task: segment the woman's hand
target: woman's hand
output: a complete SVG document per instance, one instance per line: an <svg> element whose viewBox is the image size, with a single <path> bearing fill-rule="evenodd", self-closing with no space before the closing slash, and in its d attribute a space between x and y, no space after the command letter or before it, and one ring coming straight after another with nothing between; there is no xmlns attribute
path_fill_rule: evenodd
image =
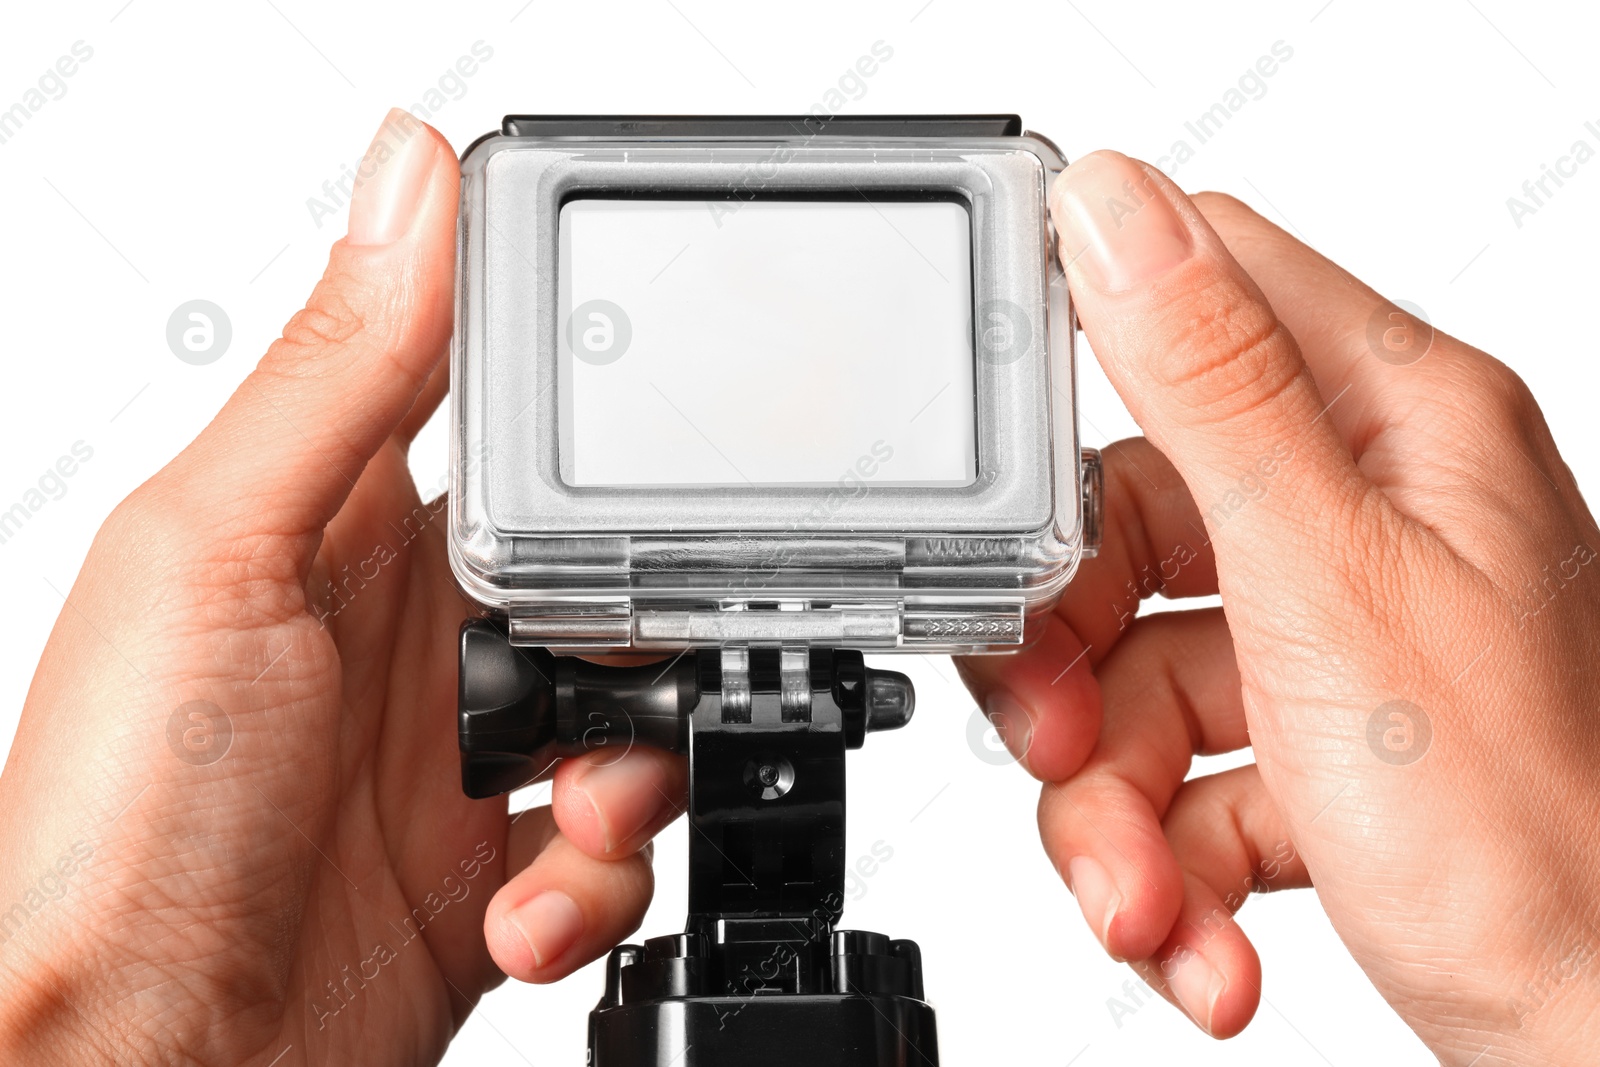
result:
<svg viewBox="0 0 1600 1067"><path fill-rule="evenodd" d="M1414 318L1237 202L1214 194L1191 200L1156 170L1111 152L1076 162L1054 185L1051 210L1078 315L1111 381L1149 437L1116 443L1104 454L1109 495L1104 553L1081 568L1040 643L1017 657L967 658L961 668L1021 763L1045 783L1038 813L1045 846L1102 944L1217 1037L1242 1030L1261 998L1258 956L1231 916L1251 891L1313 884L1340 935L1381 992L1446 1064L1590 1063L1600 1043L1600 685L1600 534L1525 385L1502 364ZM1223 608L1135 617L1140 599L1158 592L1175 598L1221 593ZM1192 756L1249 747L1256 765L1184 782Z"/></svg>
<svg viewBox="0 0 1600 1067"><path fill-rule="evenodd" d="M599 956L638 925L653 888L646 842L682 805L682 761L651 751L564 764L555 778L553 804L508 820L506 803L462 796L453 715L457 669L453 636L467 612L446 564L443 501L421 502L406 465L407 444L447 392L458 168L453 151L436 132L396 110L364 161L346 236L307 305L198 440L117 508L100 532L44 651L0 785L0 903L1 1059L6 1062L433 1063L480 995L507 974L550 981Z"/></svg>

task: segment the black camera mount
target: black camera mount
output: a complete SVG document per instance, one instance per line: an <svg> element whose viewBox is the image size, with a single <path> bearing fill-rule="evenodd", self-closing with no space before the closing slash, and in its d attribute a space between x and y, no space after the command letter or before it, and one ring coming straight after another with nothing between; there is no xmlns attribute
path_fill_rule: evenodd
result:
<svg viewBox="0 0 1600 1067"><path fill-rule="evenodd" d="M459 730L464 791L471 797L491 797L528 784L564 757L645 743L689 758L689 914L685 932L618 947L609 957L605 993L589 1019L591 1067L721 1067L734 1064L937 1067L934 1011L923 999L920 953L915 942L837 928L844 889L845 751L860 747L868 732L904 726L914 710L913 686L903 674L865 667L860 651L728 647L686 653L669 663L617 668L511 644L503 627L489 620L472 620L461 631Z"/></svg>

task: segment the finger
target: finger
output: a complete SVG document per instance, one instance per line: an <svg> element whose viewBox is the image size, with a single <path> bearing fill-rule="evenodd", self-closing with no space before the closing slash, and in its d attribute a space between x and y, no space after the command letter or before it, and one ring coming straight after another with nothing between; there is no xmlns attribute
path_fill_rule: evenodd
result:
<svg viewBox="0 0 1600 1067"><path fill-rule="evenodd" d="M451 322L457 170L452 150L440 135L405 112L392 111L363 160L351 204L349 235L334 245L326 271L310 299L209 426L160 476L170 493L191 510L214 502L202 525L227 531L249 523L252 530L299 535L318 532L341 505L370 458L410 412L447 346Z"/></svg>
<svg viewBox="0 0 1600 1067"><path fill-rule="evenodd" d="M687 804L687 763L682 757L650 747L636 746L625 752L598 750L564 762L556 771L552 794L552 806L563 835L580 850L598 859L614 859L632 855L682 812Z"/></svg>
<svg viewBox="0 0 1600 1067"><path fill-rule="evenodd" d="M1311 886L1310 875L1288 833L1287 823L1261 780L1257 765L1248 765L1186 781L1172 799L1162 825L1181 867L1200 878L1226 903L1230 911L1237 911L1250 894Z"/></svg>
<svg viewBox="0 0 1600 1067"><path fill-rule="evenodd" d="M1041 780L1061 780L1076 771L1093 746L1099 730L1099 693L1088 670L1102 662L1133 623L1142 600L1158 593L1170 597L1203 596L1217 592L1214 555L1194 501L1172 464L1144 438L1116 442L1104 450L1107 534L1100 554L1082 564L1039 640L1015 655L958 657L956 667L1015 758ZM1036 719L1034 708L1060 708L1063 712Z"/></svg>
<svg viewBox="0 0 1600 1067"><path fill-rule="evenodd" d="M329 521L306 579L308 606L321 624L336 634L360 634L366 640L386 642L404 629L409 600L421 586L415 581L428 573L421 557L435 550L437 527L442 527L443 501L427 506L420 501L404 449L392 440L372 456L338 514ZM384 692L382 675L390 666L379 657L369 657L367 661L344 664L345 690L353 695ZM466 606L452 584L453 599L444 601L447 606Z"/></svg>
<svg viewBox="0 0 1600 1067"><path fill-rule="evenodd" d="M1126 632L1142 601L1157 594L1170 598L1206 596L1217 593L1216 561L1198 506L1172 462L1143 437L1114 442L1103 450L1106 533L1099 554L1083 562L1056 609L1090 648L1089 660L1095 664L1109 654L1117 638ZM1256 471L1262 479L1269 479L1275 471Z"/></svg>
<svg viewBox="0 0 1600 1067"><path fill-rule="evenodd" d="M1220 608L1186 612L1164 612L1140 619L1098 672L1104 711L1098 743L1080 772L1063 782L1046 784L1039 803L1040 831L1047 853L1073 891L1088 923L1110 955L1120 959L1139 959L1153 954L1168 935L1183 902L1182 875L1160 823L1197 753L1241 748L1249 742L1231 636ZM1041 707L1034 714L1044 717L1074 713L1064 707Z"/></svg>
<svg viewBox="0 0 1600 1067"><path fill-rule="evenodd" d="M1184 904L1177 923L1157 954L1135 966L1143 977L1214 1037L1229 1037L1241 1031L1256 1010L1260 997L1260 964L1252 945L1232 917L1252 893L1309 887L1310 877L1254 765L1187 781L1174 798L1162 825L1184 875Z"/></svg>
<svg viewBox="0 0 1600 1067"><path fill-rule="evenodd" d="M1220 1038L1235 1036L1249 1023L1260 1001L1261 961L1248 939L1244 937L1221 898L1205 883L1191 874L1183 875L1184 898L1178 919L1157 953L1133 967L1150 986L1182 1010L1207 1034Z"/></svg>
<svg viewBox="0 0 1600 1067"><path fill-rule="evenodd" d="M1103 450L1106 532L1099 554L1083 561L1055 609L1082 641L1091 666L1107 657L1119 636L1127 631L1143 600L1158 594L1172 599L1216 594L1215 558L1197 505L1176 469L1168 459L1144 438L1131 438L1112 443ZM975 672L983 675L986 662L1005 670L1015 657L972 657L965 664Z"/></svg>
<svg viewBox="0 0 1600 1067"><path fill-rule="evenodd" d="M1051 614L1044 622L1044 634L1026 650L1015 655L958 657L954 662L958 672L1013 758L1035 777L1045 782L1064 778L1076 771L1092 750L1100 725L1099 686L1089 666L1084 645L1062 619ZM1042 708L1063 708L1060 714L1042 714Z"/></svg>
<svg viewBox="0 0 1600 1067"><path fill-rule="evenodd" d="M519 980L542 983L557 980L610 950L640 925L654 888L648 849L615 861L597 860L587 855L556 831L553 818L525 815L512 826L512 840L508 850L508 870L514 870L513 861L535 851L532 861L507 881L490 902L484 920L485 937L492 958L504 973Z"/></svg>
<svg viewBox="0 0 1600 1067"><path fill-rule="evenodd" d="M1061 256L1084 329L1113 384L1155 446L1172 459L1202 511L1211 536L1221 544L1238 544L1258 559L1301 574L1308 549L1326 549L1358 523L1370 489L1329 421L1321 417L1325 404L1295 342L1263 296L1189 199L1160 173L1116 153L1100 152L1081 159L1062 174L1052 189L1052 216L1060 237ZM1228 522L1246 500L1243 489L1264 461L1283 465L1272 491L1251 502L1253 522Z"/></svg>
<svg viewBox="0 0 1600 1067"><path fill-rule="evenodd" d="M449 360L440 356L417 398L395 432L395 436L403 446L409 447L416 436L432 417L449 392L450 372Z"/></svg>

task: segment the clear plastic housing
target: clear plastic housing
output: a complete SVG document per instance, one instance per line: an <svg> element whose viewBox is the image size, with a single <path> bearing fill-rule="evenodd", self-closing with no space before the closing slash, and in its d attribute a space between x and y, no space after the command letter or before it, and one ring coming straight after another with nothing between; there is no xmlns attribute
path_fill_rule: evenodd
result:
<svg viewBox="0 0 1600 1067"><path fill-rule="evenodd" d="M514 641L578 651L762 644L965 652L1015 648L1057 597L1082 556L1084 480L1076 433L1071 310L1046 221L1046 189L1064 162L1045 139L1016 133L867 135L836 122L775 131L760 123L633 131L622 123L580 132L507 120L506 129L475 144L462 159L457 321L452 358L451 565L464 592L507 621Z"/></svg>

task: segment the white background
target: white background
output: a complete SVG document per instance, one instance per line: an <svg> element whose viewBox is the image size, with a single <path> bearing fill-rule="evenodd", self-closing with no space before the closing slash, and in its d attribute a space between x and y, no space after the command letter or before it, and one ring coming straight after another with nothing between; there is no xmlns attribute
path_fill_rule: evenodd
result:
<svg viewBox="0 0 1600 1067"><path fill-rule="evenodd" d="M1307 0L1213 5L1095 0L1032 5L925 0L827 5L672 2L333 5L322 0L240 0L234 3L100 0L7 6L0 44L0 107L8 106L79 39L95 50L67 87L0 150L0 279L9 352L0 445L0 508L11 506L79 439L95 455L0 553L6 603L0 652L0 736L9 736L50 623L101 518L205 424L309 290L344 223L343 211L315 225L305 202L358 158L387 107L415 103L479 39L494 55L431 120L460 148L508 112L799 112L813 107L878 40L894 50L845 113L1017 111L1074 157L1106 145L1156 160L1185 138L1196 152L1174 175L1185 187L1233 191L1385 292L1421 305L1436 324L1506 359L1530 381L1581 484L1600 485L1593 407L1600 160L1592 161L1518 228L1505 201L1581 137L1600 148L1595 43L1600 34L1593 8L1484 0L1419 3ZM921 940L947 1064L1427 1064L1433 1060L1371 990L1306 892L1253 900L1241 915L1263 954L1266 1003L1242 1038L1214 1044L1161 1002L1112 1019L1128 971L1102 957L1034 840L1034 788L1016 768L991 766L968 743L973 707L944 660L908 661L922 697L916 724L852 756L849 855L885 841L894 854L845 912L849 924ZM450 1053L448 1063L581 1063L585 1015L601 988L597 966L553 988L503 988L487 998ZM210 367L181 364L164 342L168 314L194 297L221 304L234 324L232 350ZM1199 146L1183 125L1211 107L1279 40L1294 54L1212 140ZM684 910L682 824L658 847L659 896L644 933L677 929ZM1088 359L1082 369L1086 439L1093 444L1133 432L1122 408ZM434 486L444 470L444 435L435 424L416 449L417 474Z"/></svg>

